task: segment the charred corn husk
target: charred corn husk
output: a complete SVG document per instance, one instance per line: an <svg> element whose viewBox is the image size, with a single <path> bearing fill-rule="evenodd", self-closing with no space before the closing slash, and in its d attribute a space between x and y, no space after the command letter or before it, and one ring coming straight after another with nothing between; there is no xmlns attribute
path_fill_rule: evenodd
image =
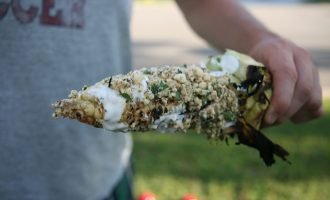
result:
<svg viewBox="0 0 330 200"><path fill-rule="evenodd" d="M74 119L101 128L116 132L141 131L155 130L165 132L184 132L188 129L195 129L197 133L204 133L209 139L226 140L230 137L237 135L238 142L257 149L267 166L275 163L274 154L286 160L288 152L268 139L259 131L271 97L271 76L263 65L249 57L227 49L225 54L209 58L206 63L198 65L168 66L142 69L133 71L125 75L119 75L106 78L90 87L85 86L81 91L71 91L68 99L58 101L52 105L54 109L54 117L64 117Z"/></svg>

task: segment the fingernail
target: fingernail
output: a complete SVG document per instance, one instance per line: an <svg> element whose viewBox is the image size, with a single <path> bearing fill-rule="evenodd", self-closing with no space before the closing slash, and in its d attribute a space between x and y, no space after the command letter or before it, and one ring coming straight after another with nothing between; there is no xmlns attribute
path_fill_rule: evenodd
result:
<svg viewBox="0 0 330 200"><path fill-rule="evenodd" d="M274 109L271 107L270 107L267 114L266 119L267 124L271 125L274 124L277 119L278 116L277 115L275 111L274 113Z"/></svg>

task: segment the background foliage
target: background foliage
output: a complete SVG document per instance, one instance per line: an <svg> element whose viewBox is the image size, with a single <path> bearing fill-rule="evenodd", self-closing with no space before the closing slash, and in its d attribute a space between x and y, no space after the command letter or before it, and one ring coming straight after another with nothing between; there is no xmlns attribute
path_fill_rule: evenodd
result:
<svg viewBox="0 0 330 200"><path fill-rule="evenodd" d="M308 200L312 199L325 200L330 199L330 137L329 133L330 123L330 101L326 101L325 115L320 119L304 124L297 125L289 123L265 130L264 133L275 142L280 144L290 152L291 166L277 158L276 164L268 168L264 165L257 152L244 146L235 146L235 140L231 140L229 146L222 142L210 142L202 136L193 133L181 134L169 134L141 133L134 134L135 148L134 162L135 168L135 190L136 196L144 191L150 191L156 194L159 200L178 200L186 193L194 193L202 200L241 199L293 199Z"/></svg>

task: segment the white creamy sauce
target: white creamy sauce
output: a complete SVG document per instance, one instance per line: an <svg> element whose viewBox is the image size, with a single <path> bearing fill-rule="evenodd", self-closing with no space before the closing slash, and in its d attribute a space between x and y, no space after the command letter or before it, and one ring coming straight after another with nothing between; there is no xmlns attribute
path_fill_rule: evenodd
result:
<svg viewBox="0 0 330 200"><path fill-rule="evenodd" d="M211 71L210 74L212 76L219 77L221 76L234 74L239 68L239 60L235 57L231 55L226 55L226 54L222 56L221 59L220 63L218 62L216 58L212 58L210 62L212 65L216 65L220 66L222 70L215 71Z"/></svg>
<svg viewBox="0 0 330 200"><path fill-rule="evenodd" d="M211 76L218 77L223 76L227 74L225 71L212 71L209 73Z"/></svg>
<svg viewBox="0 0 330 200"><path fill-rule="evenodd" d="M142 100L146 97L144 97L144 93L148 90L148 80L149 82L148 76L143 75L145 76L144 77L139 84L141 85L136 85L132 86L132 96L134 101L137 101Z"/></svg>
<svg viewBox="0 0 330 200"><path fill-rule="evenodd" d="M225 71L229 74L233 74L234 73L238 70L239 66L239 60L235 57L231 55L226 55L226 54L222 56L221 60L220 65L223 69Z"/></svg>
<svg viewBox="0 0 330 200"><path fill-rule="evenodd" d="M234 123L236 122L226 122L224 125L224 127L225 129L230 127L236 124Z"/></svg>
<svg viewBox="0 0 330 200"><path fill-rule="evenodd" d="M201 61L199 65L201 67L199 68L206 69L207 68L206 63L208 61Z"/></svg>
<svg viewBox="0 0 330 200"><path fill-rule="evenodd" d="M167 131L172 132L176 130L176 129L167 126L171 122L176 122L176 123L179 127L183 129L183 126L182 121L184 117L184 115L182 115L174 113L175 114L166 114L162 116L157 120L154 123L153 129L154 128L155 128L159 131Z"/></svg>
<svg viewBox="0 0 330 200"><path fill-rule="evenodd" d="M105 129L112 131L126 131L128 128L127 124L121 123L119 121L125 108L126 102L126 101L123 97L118 94L118 92L102 84L99 83L90 87L86 90L84 92L97 97L103 105L105 111L103 124L102 124Z"/></svg>
<svg viewBox="0 0 330 200"><path fill-rule="evenodd" d="M161 116L158 120L154 121L152 126L150 126L154 129L156 129L159 131L163 131L163 132L167 131L169 132L173 132L177 129L175 129L168 127L168 124L171 122L175 122L179 127L183 129L184 128L183 125L184 114L183 114L186 110L185 105L181 105L174 107L167 113Z"/></svg>
<svg viewBox="0 0 330 200"><path fill-rule="evenodd" d="M186 108L185 105L179 105L174 107L173 107L170 112L173 113L179 113L180 114L186 112Z"/></svg>
<svg viewBox="0 0 330 200"><path fill-rule="evenodd" d="M149 79L148 76L144 76L144 78L141 83L143 90L143 91L147 91L148 87L148 83Z"/></svg>
<svg viewBox="0 0 330 200"><path fill-rule="evenodd" d="M144 97L144 92L139 87L134 85L134 86L131 87L132 91L132 97L134 101L138 101L143 99Z"/></svg>

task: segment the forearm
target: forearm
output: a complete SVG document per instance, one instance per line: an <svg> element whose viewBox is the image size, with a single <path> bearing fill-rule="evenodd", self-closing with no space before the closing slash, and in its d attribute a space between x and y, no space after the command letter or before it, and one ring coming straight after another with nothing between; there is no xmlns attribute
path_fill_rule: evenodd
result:
<svg viewBox="0 0 330 200"><path fill-rule="evenodd" d="M271 105L268 110L265 119L268 124L280 123L286 120L290 119L294 122L303 122L311 120L318 117L322 114L322 99L321 88L318 74L307 51L299 47L287 40L275 35L259 22L246 10L234 0L176 0L187 20L195 31L198 34L212 45L218 49L228 48L233 49L250 55L259 61L265 64L272 74L274 91L271 101Z"/></svg>
<svg viewBox="0 0 330 200"><path fill-rule="evenodd" d="M183 12L187 20L195 32L217 49L230 48L246 53L248 53L255 44L267 37L274 36L274 34L269 31L238 3L233 0L176 0L179 6Z"/></svg>

